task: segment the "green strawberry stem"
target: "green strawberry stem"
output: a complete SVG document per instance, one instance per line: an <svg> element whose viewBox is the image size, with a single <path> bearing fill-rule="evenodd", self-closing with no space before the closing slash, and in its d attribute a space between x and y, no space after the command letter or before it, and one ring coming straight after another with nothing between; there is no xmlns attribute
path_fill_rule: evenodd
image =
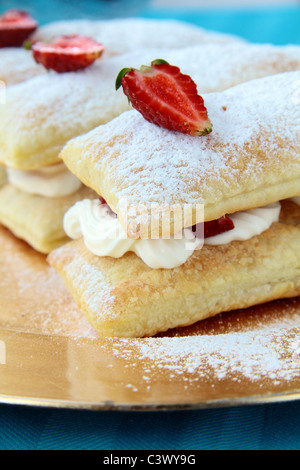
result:
<svg viewBox="0 0 300 470"><path fill-rule="evenodd" d="M151 63L151 66L156 65L160 65L164 64L169 65L169 64L166 60L162 59L155 59L157 60L153 60Z"/></svg>
<svg viewBox="0 0 300 470"><path fill-rule="evenodd" d="M126 74L132 70L135 70L132 68L123 68L119 73L116 79L115 84L115 89L118 90L120 88L122 79Z"/></svg>

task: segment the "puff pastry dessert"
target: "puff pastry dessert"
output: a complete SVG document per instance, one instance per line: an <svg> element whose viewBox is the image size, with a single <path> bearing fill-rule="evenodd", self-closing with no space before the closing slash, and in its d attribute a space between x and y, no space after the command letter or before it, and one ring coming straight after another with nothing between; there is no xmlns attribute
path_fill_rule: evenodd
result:
<svg viewBox="0 0 300 470"><path fill-rule="evenodd" d="M214 127L212 133L203 137L194 137L163 129L145 120L134 110L68 143L61 154L62 161L84 182L108 202L108 207L95 201L81 201L68 211L63 219L66 231L74 240L48 255L49 262L60 274L79 307L100 335L125 337L148 336L178 326L188 325L221 312L247 307L272 300L300 295L299 263L300 259L300 113L295 101L295 85L300 81L300 72L286 72L239 85L223 92L202 95ZM152 213L139 217L137 209L141 203L147 208L153 204L161 209L159 223L167 214L167 208L175 217L160 227L159 237L152 236ZM205 238L205 224L227 216L234 222L232 230ZM186 207L193 209L187 218L182 216ZM172 209L175 204L184 210L178 213ZM197 205L203 207L204 211L194 211ZM121 205L123 197L130 205ZM200 227L200 235L191 228Z"/></svg>
<svg viewBox="0 0 300 470"><path fill-rule="evenodd" d="M86 189L81 187L80 181L68 172L65 166L58 162L58 153L67 140L110 120L128 108L128 103L123 94L114 92L114 81L117 73L124 63L117 59L101 61L86 70L67 74L46 73L40 66L33 67L33 62L30 52L20 49L1 50L4 60L1 65L5 71L3 79L7 85L20 81L22 71L24 82L16 86L8 87L5 102L0 108L0 164L7 166L8 185L0 191L0 201L2 205L0 212L0 222L39 251L46 253L67 240L62 225L63 211L86 194ZM96 37L100 36L106 45L107 55L119 54L123 51L136 48L136 40L140 34L140 46L148 47L153 44L153 31L160 25L166 34L160 35L156 45L180 46L200 42L235 42L234 38L208 33L195 27L175 22L161 22L135 19L106 22L81 21L53 24L39 30L33 39L51 39L47 35L47 27L54 35L78 32ZM31 73L40 75L27 81ZM33 213L26 211L30 206ZM176 30L176 35L170 34Z"/></svg>
<svg viewBox="0 0 300 470"><path fill-rule="evenodd" d="M93 80L86 80L86 73L61 74L44 74L47 84L44 88L39 86L41 76L7 88L5 102L0 107L1 133L4 137L10 127L11 132L6 140L7 147L1 149L0 163L6 167L8 183L0 189L0 222L7 227L17 236L23 239L40 252L47 253L69 240L63 229L63 215L75 202L86 197L95 198L93 191L83 187L80 181L68 171L64 164L56 158L60 148L59 143L68 139L68 122L71 122L72 132L76 135L82 133L82 125L94 126L92 119L96 119L96 108L90 119L85 116L87 123L82 120L80 101L85 105L86 112L93 107L93 88L99 87L98 79L102 76L102 105L106 105L103 93L107 92L107 83L113 84L113 77L109 70L105 72L93 75ZM103 109L102 118L105 122L113 116L115 103L109 103L108 109ZM76 87L65 94L62 90L71 83ZM56 100L56 117L52 115L51 105ZM80 88L85 90L77 101L75 97ZM68 111L67 115L63 115L63 103ZM12 95L15 99L14 105L10 109ZM17 141L18 152L16 156L14 145ZM87 92L88 85L94 87ZM42 142L42 148L37 146ZM87 96L90 100L85 103ZM55 124L55 119L60 120ZM24 112L22 116L21 107Z"/></svg>
<svg viewBox="0 0 300 470"><path fill-rule="evenodd" d="M130 238L148 238L150 233L148 206L152 204L151 221L159 223L161 237L179 230L199 222L196 210L196 204L205 204L204 220L209 221L240 210L249 209L298 195L300 186L300 107L296 105L300 71L279 74L247 82L219 93L208 93L203 96L213 123L213 132L204 139L200 139L163 129L148 122L135 110L131 110L103 126L98 127L87 134L70 141L61 153L61 157L69 169L86 185L102 196L119 217L119 221ZM181 210L171 210L171 226L167 225L168 233L164 233L162 221L170 212L170 208L181 207L187 204L193 209L183 218ZM128 208L125 218L119 210L125 203ZM155 212L155 205L159 205L159 211ZM141 205L144 210L137 211ZM166 205L165 211L162 202Z"/></svg>
<svg viewBox="0 0 300 470"><path fill-rule="evenodd" d="M115 92L114 84L117 73L127 64L134 67L161 55L171 63L177 63L182 72L192 76L201 93L222 90L247 80L285 71L300 69L300 47L278 47L266 45L232 44L225 45L214 44L178 50L163 50L159 49L143 50L109 59L100 61L84 71L64 74L47 73L7 90L6 104L0 107L0 163L6 166L26 170L30 170L58 162L58 154L67 141L72 138L85 133L99 125L107 122L130 108L127 99L121 91ZM202 63L206 64L204 69Z"/></svg>
<svg viewBox="0 0 300 470"><path fill-rule="evenodd" d="M61 35L72 35L77 34L89 36L103 43L106 47L104 56L119 55L130 51L134 51L138 48L151 48L155 47L172 48L184 48L196 44L218 43L223 44L234 42L244 42L241 38L225 34L211 32L179 21L159 20L152 20L133 18L97 21L87 20L74 20L53 22L39 27L29 40L50 42ZM5 82L7 86L23 82L23 81L48 72L33 60L32 52L19 47L0 48L0 80ZM158 28L166 34L156 34Z"/></svg>

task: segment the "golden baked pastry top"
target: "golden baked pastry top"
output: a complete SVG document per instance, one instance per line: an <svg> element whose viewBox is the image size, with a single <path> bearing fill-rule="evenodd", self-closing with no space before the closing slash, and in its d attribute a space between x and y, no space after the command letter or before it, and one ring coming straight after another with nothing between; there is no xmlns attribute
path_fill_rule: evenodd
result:
<svg viewBox="0 0 300 470"><path fill-rule="evenodd" d="M147 238L149 234L149 213L139 207L159 206L163 209L154 216L161 218L175 206L184 207L193 207L192 215L183 220L180 212L174 214L172 227L189 226L197 222L196 204L204 204L204 220L211 220L240 210L263 206L269 203L295 196L300 194L300 107L298 103L297 85L300 80L300 72L286 72L242 84L220 93L204 94L204 100L214 129L208 136L194 137L166 130L147 122L135 109L123 114L106 125L100 126L87 134L70 141L61 153L61 157L70 170L86 185L101 195L118 215L119 220L131 238Z"/></svg>
<svg viewBox="0 0 300 470"><path fill-rule="evenodd" d="M300 46L279 47L268 45L251 45L247 43L230 42L226 44L214 43L178 49L165 49L157 48L139 50L107 59L101 59L88 69L74 73L58 74L52 72L38 76L15 87L8 87L6 95L6 104L0 105L0 162L6 166L23 170L34 169L57 162L59 152L69 139L85 133L99 125L109 121L130 108L126 97L121 90L115 91L115 80L118 73L124 66L137 67L144 63L149 63L161 55L171 63L180 67L183 73L190 75L197 84L199 93L219 91L248 80L285 71L300 70Z"/></svg>

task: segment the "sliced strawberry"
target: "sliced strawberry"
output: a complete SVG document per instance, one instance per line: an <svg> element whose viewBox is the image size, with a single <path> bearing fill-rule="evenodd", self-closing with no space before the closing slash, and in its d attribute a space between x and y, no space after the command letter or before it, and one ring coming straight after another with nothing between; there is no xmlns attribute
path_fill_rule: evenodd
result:
<svg viewBox="0 0 300 470"><path fill-rule="evenodd" d="M208 117L203 98L198 94L196 85L190 76L181 73L179 67L168 64L165 60L160 59L151 62L151 66L143 66L138 70L131 68L125 68L121 70L116 80L116 90L122 85L124 93L128 98L134 108L140 112L146 120L159 126L191 135L193 136L204 135L212 131L212 125Z"/></svg>
<svg viewBox="0 0 300 470"><path fill-rule="evenodd" d="M85 68L91 65L94 61L100 57L105 49L103 45L97 42L93 39L89 37L76 35L70 36L62 36L56 39L53 43L49 44L38 42L32 45L33 56L37 63L41 63L45 68L53 70L59 73L74 71Z"/></svg>
<svg viewBox="0 0 300 470"><path fill-rule="evenodd" d="M231 218L226 215L222 217L215 220L209 221L204 223L204 238L206 238L220 234L231 230L234 229L234 224Z"/></svg>
<svg viewBox="0 0 300 470"><path fill-rule="evenodd" d="M22 46L23 42L37 29L38 23L32 18L30 14L25 11L12 9L5 12L0 18L0 47L17 47Z"/></svg>
<svg viewBox="0 0 300 470"><path fill-rule="evenodd" d="M195 225L192 228L193 232L198 232L206 238L214 236L234 229L234 223L230 217L226 215L222 217L211 221L209 221ZM199 229L199 225L201 225L201 230L203 227L203 232Z"/></svg>

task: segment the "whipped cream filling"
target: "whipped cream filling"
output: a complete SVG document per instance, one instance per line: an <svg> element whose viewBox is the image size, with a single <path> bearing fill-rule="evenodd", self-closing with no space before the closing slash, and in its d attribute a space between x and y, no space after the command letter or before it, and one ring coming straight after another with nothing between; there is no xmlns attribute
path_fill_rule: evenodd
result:
<svg viewBox="0 0 300 470"><path fill-rule="evenodd" d="M64 230L69 237L75 239L82 237L87 248L94 254L98 256L110 256L116 258L122 257L127 252L134 252L150 267L154 269L163 268L171 269L181 265L191 256L196 249L201 249L204 243L212 245L226 244L234 240L246 240L267 230L274 222L278 221L281 207L279 202L261 208L240 212L230 216L234 222L235 226L233 230L204 239L196 237L192 229L188 228L168 239L129 239L119 222L117 217L106 204L101 204L99 200L90 200L86 199L78 202L65 213L64 220Z"/></svg>
<svg viewBox="0 0 300 470"><path fill-rule="evenodd" d="M86 247L94 254L98 256L110 256L116 258L122 257L126 253L131 251L135 253L150 267L154 269L163 267L168 268L172 268L184 263L194 251L199 243L190 230L187 229L183 231L183 235L179 240L174 237L166 240L162 239L142 239L136 240L128 238L126 233L120 224L115 214L111 212L107 205L99 203L99 200L90 200L86 199L78 202L65 213L64 220L64 230L69 237L75 239L83 237Z"/></svg>
<svg viewBox="0 0 300 470"><path fill-rule="evenodd" d="M17 188L27 193L37 195L48 197L60 197L72 194L80 188L82 184L79 179L68 170L64 163L60 163L33 170L25 170L7 169L7 174L8 182Z"/></svg>
<svg viewBox="0 0 300 470"><path fill-rule="evenodd" d="M296 197L290 199L295 203L300 206L300 196L298 196Z"/></svg>

